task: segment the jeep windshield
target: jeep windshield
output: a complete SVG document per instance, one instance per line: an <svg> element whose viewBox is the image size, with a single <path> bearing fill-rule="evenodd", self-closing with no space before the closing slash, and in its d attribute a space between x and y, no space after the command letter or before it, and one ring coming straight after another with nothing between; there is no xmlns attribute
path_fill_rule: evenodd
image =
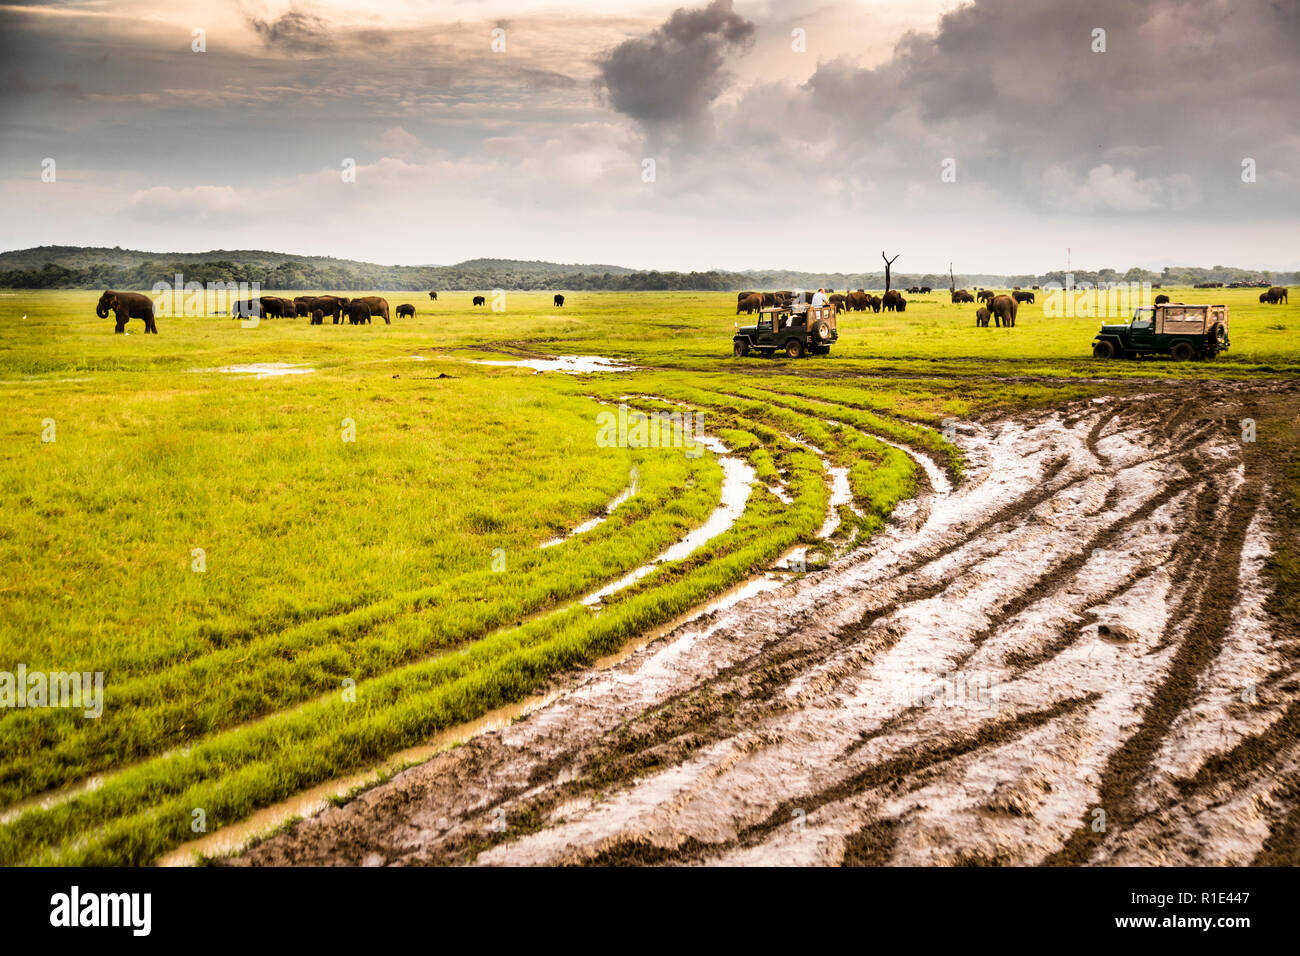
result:
<svg viewBox="0 0 1300 956"><path fill-rule="evenodd" d="M1148 329L1154 326L1155 308L1137 308L1134 313L1129 326L1136 329Z"/></svg>

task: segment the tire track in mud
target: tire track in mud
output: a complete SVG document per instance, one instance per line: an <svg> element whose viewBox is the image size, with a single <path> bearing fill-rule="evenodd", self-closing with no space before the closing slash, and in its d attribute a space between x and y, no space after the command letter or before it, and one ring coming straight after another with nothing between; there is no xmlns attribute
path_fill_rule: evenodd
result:
<svg viewBox="0 0 1300 956"><path fill-rule="evenodd" d="M1265 490L1216 422L1194 414L1186 393L1072 406L1062 413L988 424L965 439L969 480L949 495L928 494L911 524L897 522L832 567L684 626L607 671L574 676L552 704L503 730L477 738L250 849L234 864L661 863L1106 863L1126 860L1130 842L1158 819L1214 854L1216 837L1170 811L1181 793L1258 786L1265 767L1277 770L1269 819L1247 821L1231 838L1265 862L1295 843L1294 795L1300 776L1288 728L1298 719L1300 687L1274 674L1271 696L1284 698L1266 729L1241 727L1238 741L1196 750L1191 776L1173 777L1166 750L1189 741L1210 672L1233 662L1225 635L1242 597L1238 567ZM1199 386L1195 396L1226 421L1232 390ZM948 685L998 688L993 699L948 699ZM1089 814L1097 805L1107 809L1107 832L1092 833Z"/></svg>

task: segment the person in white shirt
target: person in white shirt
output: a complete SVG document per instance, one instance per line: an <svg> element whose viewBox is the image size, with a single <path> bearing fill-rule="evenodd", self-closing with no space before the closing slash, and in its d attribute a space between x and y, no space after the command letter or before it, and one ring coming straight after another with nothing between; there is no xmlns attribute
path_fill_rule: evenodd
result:
<svg viewBox="0 0 1300 956"><path fill-rule="evenodd" d="M812 296L811 305L814 308L818 308L826 306L829 302L824 289L820 289Z"/></svg>

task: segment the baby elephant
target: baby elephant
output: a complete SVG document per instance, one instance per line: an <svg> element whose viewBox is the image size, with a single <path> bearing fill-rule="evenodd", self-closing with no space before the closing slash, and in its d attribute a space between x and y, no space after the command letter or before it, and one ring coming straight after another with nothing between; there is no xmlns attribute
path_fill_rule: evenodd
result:
<svg viewBox="0 0 1300 956"><path fill-rule="evenodd" d="M415 313L415 307L410 304L402 304L397 307L396 313L398 317L414 317Z"/></svg>
<svg viewBox="0 0 1300 956"><path fill-rule="evenodd" d="M990 322L990 311L985 307L982 306L976 311L977 327L988 327Z"/></svg>

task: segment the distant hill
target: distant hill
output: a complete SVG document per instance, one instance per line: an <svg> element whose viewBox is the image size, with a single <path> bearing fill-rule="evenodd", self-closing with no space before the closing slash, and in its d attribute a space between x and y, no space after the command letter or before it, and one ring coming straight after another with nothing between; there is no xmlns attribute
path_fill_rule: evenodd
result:
<svg viewBox="0 0 1300 956"><path fill-rule="evenodd" d="M682 272L634 269L605 264L567 264L542 261L480 258L451 265L387 266L355 260L257 250L214 250L196 253L157 253L113 247L45 246L0 253L0 288L110 288L149 289L157 282L171 282L179 271L187 281L258 283L263 290L301 289L422 291L426 290L481 291L493 289L579 291L735 291L747 289L882 289L884 272L822 274L778 269ZM1166 268L1160 272L1132 268L1123 273L1111 269L1074 271L1075 283L1146 281L1168 285L1190 285L1200 282L1259 282L1298 283L1297 274L1219 266ZM1003 288L1063 281L1063 272L1038 275L956 274L957 286ZM922 285L944 290L950 282L947 274L894 272L892 285L899 289Z"/></svg>

